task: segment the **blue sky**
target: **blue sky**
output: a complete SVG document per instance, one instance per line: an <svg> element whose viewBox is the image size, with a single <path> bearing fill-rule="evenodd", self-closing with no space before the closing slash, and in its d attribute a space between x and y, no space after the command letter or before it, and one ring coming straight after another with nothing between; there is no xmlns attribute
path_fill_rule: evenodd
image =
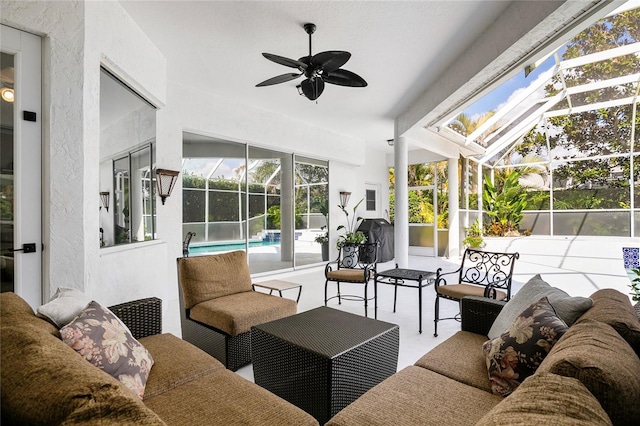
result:
<svg viewBox="0 0 640 426"><path fill-rule="evenodd" d="M506 82L502 84L467 108L464 113L471 117L478 116L495 109L500 105L506 102L509 98L516 90L527 87L530 84L535 81L538 76L555 65L553 54L525 78L524 71L520 71L516 75ZM564 45L559 51L560 57L565 49Z"/></svg>

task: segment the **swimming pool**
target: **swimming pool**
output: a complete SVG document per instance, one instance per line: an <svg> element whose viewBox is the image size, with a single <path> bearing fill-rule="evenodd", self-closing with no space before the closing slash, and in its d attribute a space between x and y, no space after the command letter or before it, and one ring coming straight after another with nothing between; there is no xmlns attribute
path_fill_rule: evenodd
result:
<svg viewBox="0 0 640 426"><path fill-rule="evenodd" d="M245 242L240 243L215 243L192 245L189 248L189 255L196 255L219 252L226 251L241 250L245 250ZM274 242L270 241L249 241L249 248L256 247L276 246L281 245L279 241Z"/></svg>

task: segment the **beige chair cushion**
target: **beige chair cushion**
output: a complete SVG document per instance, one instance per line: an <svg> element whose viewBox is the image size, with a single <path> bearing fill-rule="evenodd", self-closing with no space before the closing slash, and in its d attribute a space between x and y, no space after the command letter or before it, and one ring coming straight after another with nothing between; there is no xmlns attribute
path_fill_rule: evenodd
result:
<svg viewBox="0 0 640 426"><path fill-rule="evenodd" d="M483 297L484 295L485 287L467 284L447 284L449 285L437 286L436 291L440 294L457 299L461 299L465 296L476 296ZM500 290L496 290L496 300L504 300L506 297L506 293Z"/></svg>
<svg viewBox="0 0 640 426"><path fill-rule="evenodd" d="M363 269L340 269L336 270L331 270L326 273L326 279L332 281L342 281L349 282L347 281L358 282L364 282L365 275Z"/></svg>
<svg viewBox="0 0 640 426"><path fill-rule="evenodd" d="M185 308L189 309L202 302L233 294L253 290L245 251L235 251L227 253L178 259L178 276L183 292Z"/></svg>
<svg viewBox="0 0 640 426"><path fill-rule="evenodd" d="M628 344L611 326L594 320L584 319L574 324L556 344L538 368L538 372L549 372L579 379L598 400L615 425L636 425L640 415L640 360Z"/></svg>
<svg viewBox="0 0 640 426"><path fill-rule="evenodd" d="M145 400L145 404L161 417L168 424L173 426L214 425L241 425L318 426L317 421L307 413L270 392L226 369L222 369L184 384L154 397Z"/></svg>
<svg viewBox="0 0 640 426"><path fill-rule="evenodd" d="M282 298L255 291L248 291L206 301L195 305L190 312L190 318L194 320L214 327L232 336L250 331L252 326L282 318L296 314L297 306L296 301L286 298Z"/></svg>
<svg viewBox="0 0 640 426"><path fill-rule="evenodd" d="M477 426L507 425L518 426L541 425L612 425L610 418L600 405L597 400L579 380L548 373L541 372L529 377L509 396L491 410L478 422Z"/></svg>
<svg viewBox="0 0 640 426"><path fill-rule="evenodd" d="M328 422L326 426L373 426L406 425L424 425L453 426L474 425L487 412L499 403L503 398L473 387L463 384L427 369L410 365L374 387L337 414Z"/></svg>
<svg viewBox="0 0 640 426"><path fill-rule="evenodd" d="M1 364L2 368L2 423L31 425L46 424L80 424L84 425L113 424L160 425L164 424L134 393L108 374L88 362L60 340L43 330L30 325L20 327L2 326Z"/></svg>
<svg viewBox="0 0 640 426"><path fill-rule="evenodd" d="M610 325L630 344L638 356L640 356L640 322L637 317L628 296L614 289L601 289L592 294L593 306L582 315L578 320L589 319L596 320Z"/></svg>
<svg viewBox="0 0 640 426"><path fill-rule="evenodd" d="M465 331L459 331L422 356L414 365L439 373L457 381L491 393L491 388L486 365L486 358L482 351L482 346L487 339L485 336Z"/></svg>
<svg viewBox="0 0 640 426"><path fill-rule="evenodd" d="M195 346L171 334L158 334L146 337L139 340L151 354L155 362L147 381L144 396L145 400L215 371L226 368L222 363Z"/></svg>

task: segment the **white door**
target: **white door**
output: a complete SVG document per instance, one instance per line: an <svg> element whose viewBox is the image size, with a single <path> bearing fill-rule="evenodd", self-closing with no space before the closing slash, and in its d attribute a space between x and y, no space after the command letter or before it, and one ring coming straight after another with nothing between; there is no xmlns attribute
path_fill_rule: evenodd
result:
<svg viewBox="0 0 640 426"><path fill-rule="evenodd" d="M13 291L20 295L34 308L42 304L42 250L41 185L41 37L1 25L0 41L1 45L0 71L1 137L0 175L0 246L1 292Z"/></svg>

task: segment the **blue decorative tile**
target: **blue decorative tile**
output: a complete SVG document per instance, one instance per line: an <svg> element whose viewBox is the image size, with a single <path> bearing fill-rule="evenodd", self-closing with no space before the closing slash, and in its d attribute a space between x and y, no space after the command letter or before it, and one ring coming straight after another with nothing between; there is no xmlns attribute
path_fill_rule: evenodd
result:
<svg viewBox="0 0 640 426"><path fill-rule="evenodd" d="M635 247L631 248L627 247L623 247L623 253L624 269L630 269L634 268L635 269L640 268L640 248Z"/></svg>

